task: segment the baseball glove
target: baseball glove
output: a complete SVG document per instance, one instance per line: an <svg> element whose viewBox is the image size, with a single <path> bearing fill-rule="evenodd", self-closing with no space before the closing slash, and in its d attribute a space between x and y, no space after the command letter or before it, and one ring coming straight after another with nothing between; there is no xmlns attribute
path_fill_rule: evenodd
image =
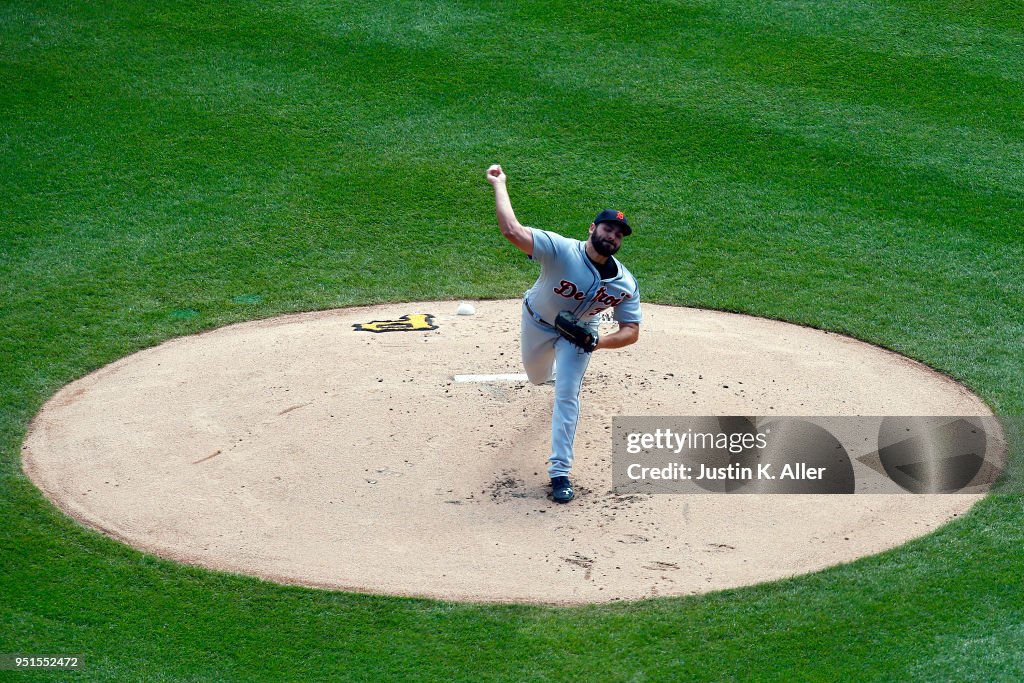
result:
<svg viewBox="0 0 1024 683"><path fill-rule="evenodd" d="M555 321L555 327L560 335L590 354L595 350L598 340L598 335L580 323L577 317L569 312L563 311L558 314Z"/></svg>

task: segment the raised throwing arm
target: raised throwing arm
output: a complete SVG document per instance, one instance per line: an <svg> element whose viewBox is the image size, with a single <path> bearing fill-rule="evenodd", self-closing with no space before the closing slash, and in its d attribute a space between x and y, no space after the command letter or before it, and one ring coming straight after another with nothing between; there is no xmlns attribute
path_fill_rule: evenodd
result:
<svg viewBox="0 0 1024 683"><path fill-rule="evenodd" d="M533 235L530 229L521 225L515 217L506 185L506 176L500 165L494 164L487 169L486 175L488 182L494 187L495 197L497 222L502 233L512 244L528 256L532 256L533 250Z"/></svg>

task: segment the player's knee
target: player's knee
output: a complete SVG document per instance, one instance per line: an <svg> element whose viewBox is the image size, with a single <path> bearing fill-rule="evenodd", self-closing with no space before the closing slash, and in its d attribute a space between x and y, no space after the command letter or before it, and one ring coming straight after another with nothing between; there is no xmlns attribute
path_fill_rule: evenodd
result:
<svg viewBox="0 0 1024 683"><path fill-rule="evenodd" d="M533 360L532 362L526 362L524 358L523 366L529 382L535 385L541 385L551 380L554 375L554 367L553 363Z"/></svg>
<svg viewBox="0 0 1024 683"><path fill-rule="evenodd" d="M578 404L579 396L579 387L573 387L571 383L567 382L564 385L560 386L556 383L556 399L571 405L574 405Z"/></svg>
<svg viewBox="0 0 1024 683"><path fill-rule="evenodd" d="M547 382L551 379L551 371L533 370L527 369L527 376L530 383L536 385L541 385Z"/></svg>

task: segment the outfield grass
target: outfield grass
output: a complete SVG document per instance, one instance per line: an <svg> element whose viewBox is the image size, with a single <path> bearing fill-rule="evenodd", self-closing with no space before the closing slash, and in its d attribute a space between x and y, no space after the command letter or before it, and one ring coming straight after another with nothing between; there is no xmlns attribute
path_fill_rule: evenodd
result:
<svg viewBox="0 0 1024 683"><path fill-rule="evenodd" d="M277 313L397 300L516 297L536 274L497 233L485 167L500 161L522 222L580 237L598 208L624 207L637 229L621 251L649 301L741 311L841 331L912 356L965 382L1001 414L1022 414L1024 162L1024 33L1019 2L622 2L579 9L577 3L368 2L98 3L10 0L0 6L0 360L0 652L87 652L89 669L74 680L292 680L317 676L348 680L947 680L1024 678L1024 513L1019 496L989 498L964 518L898 549L803 578L700 597L570 609L465 605L288 588L166 563L82 529L51 507L20 472L19 449L31 417L58 387L130 352L181 334Z"/></svg>

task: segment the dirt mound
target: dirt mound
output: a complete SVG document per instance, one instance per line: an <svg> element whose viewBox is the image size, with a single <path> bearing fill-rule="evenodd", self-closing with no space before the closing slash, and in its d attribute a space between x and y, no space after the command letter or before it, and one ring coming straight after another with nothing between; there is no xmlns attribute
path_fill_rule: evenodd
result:
<svg viewBox="0 0 1024 683"><path fill-rule="evenodd" d="M596 352L584 384L573 477L578 498L569 505L556 506L545 497L552 386L532 386L519 377L519 301L483 301L473 316L455 316L457 302L419 302L301 314L241 324L171 341L120 360L59 390L34 420L22 454L25 471L47 496L75 519L137 548L187 563L305 585L463 600L577 603L703 592L799 574L890 548L929 531L972 506L979 495L909 496L616 495L611 492L611 418L621 415L989 415L986 405L960 385L906 358L839 335L751 317L645 304L641 341L625 350Z"/></svg>

